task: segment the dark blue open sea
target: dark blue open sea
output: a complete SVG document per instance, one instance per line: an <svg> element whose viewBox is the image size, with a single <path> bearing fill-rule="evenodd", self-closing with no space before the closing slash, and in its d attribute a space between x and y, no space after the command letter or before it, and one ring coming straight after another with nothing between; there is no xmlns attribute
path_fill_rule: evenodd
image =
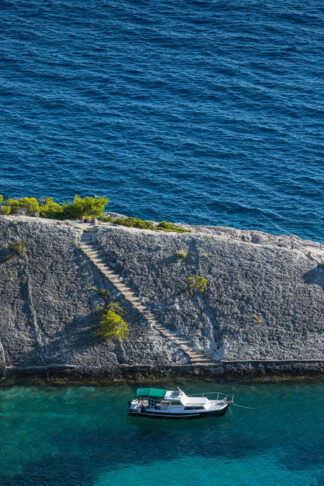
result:
<svg viewBox="0 0 324 486"><path fill-rule="evenodd" d="M252 228L274 233L294 233L302 237L324 241L323 206L323 37L323 0L225 0L117 0L2 0L0 4L0 194L11 195L53 196L61 201L72 198L75 193L109 195L111 210L145 218Z"/></svg>

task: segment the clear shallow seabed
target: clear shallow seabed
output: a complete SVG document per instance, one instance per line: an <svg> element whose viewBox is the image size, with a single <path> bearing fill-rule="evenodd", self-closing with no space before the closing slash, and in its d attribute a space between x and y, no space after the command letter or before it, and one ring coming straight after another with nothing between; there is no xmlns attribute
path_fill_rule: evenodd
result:
<svg viewBox="0 0 324 486"><path fill-rule="evenodd" d="M14 387L1 390L0 413L1 424L0 445L0 486L107 486L123 484L127 486L161 484L184 486L217 485L246 486L289 485L294 486L324 486L324 466L323 462L324 440L323 420L324 412L324 390L322 384L308 383L243 385L188 382L184 388L187 393L218 390L235 392L237 403L255 408L255 410L232 407L233 417L229 412L225 417L190 421L164 421L126 417L127 400L134 396L135 387L73 387L60 388Z"/></svg>
<svg viewBox="0 0 324 486"><path fill-rule="evenodd" d="M296 1L230 0L226 1L170 0L109 0L103 1L57 0L53 2L38 0L2 0L0 7L0 192L6 196L21 195L53 196L61 201L71 198L76 192L82 195L105 194L111 198L110 210L145 218L232 226L278 233L295 233L302 237L324 241L323 206L324 181L323 154L323 92L321 85L323 66L323 47L322 40L324 13L322 0Z"/></svg>

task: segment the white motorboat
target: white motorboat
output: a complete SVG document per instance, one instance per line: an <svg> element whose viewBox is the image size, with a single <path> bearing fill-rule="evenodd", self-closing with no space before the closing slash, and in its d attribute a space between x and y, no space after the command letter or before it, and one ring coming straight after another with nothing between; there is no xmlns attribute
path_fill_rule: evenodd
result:
<svg viewBox="0 0 324 486"><path fill-rule="evenodd" d="M187 396L179 387L177 391L172 391L164 389L146 388L138 388L136 398L130 402L127 410L129 415L134 416L156 418L185 419L189 419L216 416L221 416L225 414L230 404L233 403L234 395L215 392L216 397L212 400L208 398L203 393L202 396Z"/></svg>

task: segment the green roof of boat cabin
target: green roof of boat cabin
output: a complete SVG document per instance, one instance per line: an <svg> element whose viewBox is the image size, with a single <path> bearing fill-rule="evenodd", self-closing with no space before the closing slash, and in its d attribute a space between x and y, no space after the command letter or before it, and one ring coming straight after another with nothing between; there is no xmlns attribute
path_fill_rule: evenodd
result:
<svg viewBox="0 0 324 486"><path fill-rule="evenodd" d="M165 395L167 390L165 389L145 388L141 388L137 389L137 397L149 397L160 398L164 398Z"/></svg>

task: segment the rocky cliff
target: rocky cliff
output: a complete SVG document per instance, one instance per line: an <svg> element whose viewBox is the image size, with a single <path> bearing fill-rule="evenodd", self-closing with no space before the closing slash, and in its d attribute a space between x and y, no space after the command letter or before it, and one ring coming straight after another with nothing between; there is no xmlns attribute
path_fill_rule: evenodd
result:
<svg viewBox="0 0 324 486"><path fill-rule="evenodd" d="M52 371L71 375L117 377L138 372L159 376L164 373L210 373L214 374L267 372L274 375L282 372L302 374L321 373L324 360L324 246L319 243L303 240L293 235L275 236L256 231L243 231L230 228L197 226L189 233L169 233L128 228L111 224L92 225L53 221L36 218L1 216L0 221L0 368L3 377ZM99 324L98 307L102 300L93 288L109 290L115 300L119 300L126 310L130 333L125 341L103 341L90 332ZM82 250L84 236L98 250L104 262L101 266ZM198 356L205 356L205 366L195 366L185 348L176 343L183 338ZM205 291L190 289L190 277L202 276L208 281ZM21 256L11 249L12 242L25 240L26 250ZM145 309L166 332L161 332L140 309ZM106 276L117 275L128 292L121 293L115 279ZM133 305L128 290L138 297L139 305ZM111 273L103 272L103 264Z"/></svg>

